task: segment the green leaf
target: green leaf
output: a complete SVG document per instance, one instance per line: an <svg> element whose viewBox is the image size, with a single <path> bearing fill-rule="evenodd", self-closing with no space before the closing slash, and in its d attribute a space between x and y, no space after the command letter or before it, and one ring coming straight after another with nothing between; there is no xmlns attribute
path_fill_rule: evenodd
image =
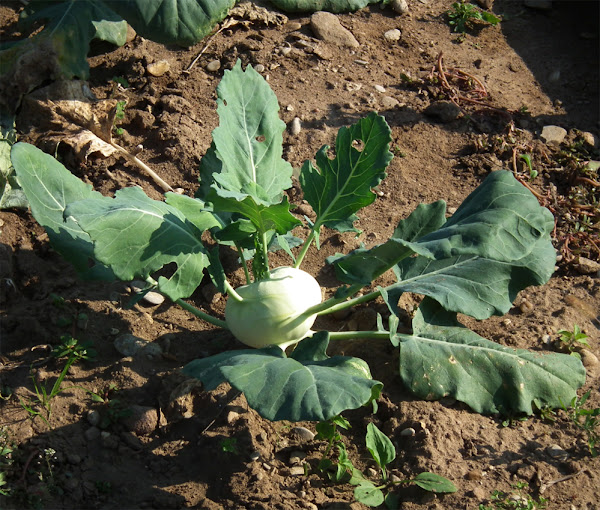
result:
<svg viewBox="0 0 600 510"><path fill-rule="evenodd" d="M417 241L425 235L435 231L442 227L446 221L445 215L446 205L444 201L439 201L431 204L421 204L405 219L400 221L390 240L370 249L358 249L345 256L328 257L327 261L334 264L337 278L342 282L368 284L413 252L410 248L398 243L397 240L410 241Z"/></svg>
<svg viewBox="0 0 600 510"><path fill-rule="evenodd" d="M365 7L370 4L376 3L380 0L271 0L271 3L281 10L294 13L303 12L327 11L336 13L356 11Z"/></svg>
<svg viewBox="0 0 600 510"><path fill-rule="evenodd" d="M235 198L226 198L213 193L209 197L215 210L222 212L228 212L240 214L251 221L258 233L265 233L272 229L279 234L286 234L296 226L302 224L299 220L289 212L290 206L286 196L282 203L268 205L257 204L252 197L246 196L242 201Z"/></svg>
<svg viewBox="0 0 600 510"><path fill-rule="evenodd" d="M432 299L426 298L421 304L413 321L413 335L399 335L400 375L404 385L421 398L433 400L449 396L465 403L478 413L524 413L529 415L533 414L532 403L536 398L544 405L555 408L571 400L585 380L585 370L580 360L565 354L550 353L542 354L522 349L509 348L483 338L462 326L456 319L456 314L446 311Z"/></svg>
<svg viewBox="0 0 600 510"><path fill-rule="evenodd" d="M476 255L500 261L510 261L519 260L539 247L538 240L548 239L554 227L554 219L550 211L540 205L534 195L513 177L510 171L497 171L489 174L482 184L468 196L451 218L439 229L422 237L416 242L401 242L418 254L439 260L460 255Z"/></svg>
<svg viewBox="0 0 600 510"><path fill-rule="evenodd" d="M317 170L310 161L306 161L301 169L300 180L305 198L313 208L317 216L314 229L318 231L320 226L324 225L331 228L349 230L351 226L347 219L355 220L354 213L373 202L376 196L372 191L386 175L385 170L394 155L388 150L391 139L391 131L384 118L374 112L348 128L342 127L338 132L336 140L336 157L332 160L327 156L328 146L322 147L316 154ZM363 146L359 151L355 146Z"/></svg>
<svg viewBox="0 0 600 510"><path fill-rule="evenodd" d="M239 60L231 71L226 71L217 89L219 125L213 132L213 144L201 162L200 170L201 186L196 195L208 202L210 187L221 197L243 201L250 196L256 204L266 206L280 203L283 196L283 191L291 186L292 166L282 159L282 143L285 124L278 116L279 106L277 98L265 80L250 65L244 72Z"/></svg>
<svg viewBox="0 0 600 510"><path fill-rule="evenodd" d="M15 172L11 160L11 148L16 138L16 132L13 128L10 132L2 133L2 138L0 138L0 209L16 208L23 209L27 209L29 205L25 194L17 182Z"/></svg>
<svg viewBox="0 0 600 510"><path fill-rule="evenodd" d="M505 262L482 257L461 255L440 260L430 260L424 257L404 259L394 270L400 282L387 288L390 303L397 302L402 292L413 292L432 297L448 310L467 314L478 319L485 319L493 315L503 315L509 311L518 293L523 289L532 285L541 285L547 282L554 271L555 251L549 238L540 240L533 244L535 249L520 260Z"/></svg>
<svg viewBox="0 0 600 510"><path fill-rule="evenodd" d="M422 472L411 480L418 486L428 491L436 493L453 493L457 491L456 486L449 480L439 475L428 472Z"/></svg>
<svg viewBox="0 0 600 510"><path fill-rule="evenodd" d="M193 45L210 33L215 25L226 17L228 10L235 4L235 0L121 0L117 1L105 1L106 4L123 18L127 20L139 35L157 42L168 44L176 44L187 46Z"/></svg>
<svg viewBox="0 0 600 510"><path fill-rule="evenodd" d="M369 423L367 426L366 441L366 446L376 463L385 471L385 467L395 459L396 455L395 447L389 438L373 423Z"/></svg>
<svg viewBox="0 0 600 510"><path fill-rule="evenodd" d="M102 264L96 263L90 268L90 263L95 261L92 241L88 234L82 230L74 220L62 218L68 203L83 200L91 200L102 196L69 172L66 168L55 159L33 146L19 141L12 147L11 158L19 182L28 199L34 218L45 228L53 248L74 265L77 270L84 279L114 279L114 273Z"/></svg>
<svg viewBox="0 0 600 510"><path fill-rule="evenodd" d="M354 493L354 498L359 502L367 506L372 507L376 507L380 505L384 502L384 495L382 491L370 482L365 480L359 485L355 488Z"/></svg>
<svg viewBox="0 0 600 510"><path fill-rule="evenodd" d="M221 222L216 218L214 213L206 208L205 204L201 200L170 192L165 193L165 202L169 205L176 208L183 213L186 219L190 222L201 232L216 227L221 227Z"/></svg>
<svg viewBox="0 0 600 510"><path fill-rule="evenodd" d="M201 232L176 208L162 202L151 200L138 186L119 190L113 199L106 197L85 200L68 204L65 215L73 218L82 229L90 236L94 243L94 254L98 260L111 267L118 278L127 281L137 278L144 279L167 264L173 262L177 263L177 269L169 279L161 275L158 280L158 290L174 300L190 296L201 282L204 270L209 264L208 256L201 240Z"/></svg>
<svg viewBox="0 0 600 510"><path fill-rule="evenodd" d="M320 332L300 343L290 358L278 347L232 351L193 361L184 367L183 372L187 375L201 380L206 390L211 390L226 381L245 394L248 404L263 417L270 420L311 421L325 421L346 410L361 407L380 395L382 384L371 379L370 373L365 362L357 358L338 356L322 359L329 340L328 332ZM298 360L293 354L302 346ZM310 352L315 353L311 360Z"/></svg>

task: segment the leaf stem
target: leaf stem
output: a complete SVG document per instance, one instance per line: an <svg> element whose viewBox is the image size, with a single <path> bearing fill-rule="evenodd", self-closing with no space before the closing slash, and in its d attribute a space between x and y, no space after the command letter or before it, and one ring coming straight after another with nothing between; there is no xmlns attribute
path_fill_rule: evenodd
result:
<svg viewBox="0 0 600 510"><path fill-rule="evenodd" d="M315 314L320 315L325 315L357 305L375 299L380 296L380 291L378 290L364 295L349 299L345 298L337 298L333 297L323 302L309 308L303 313L307 316ZM362 284L354 284L348 288L346 293L350 295L354 294L362 288Z"/></svg>
<svg viewBox="0 0 600 510"><path fill-rule="evenodd" d="M300 265L314 239L316 234L314 228L313 228L304 243L301 250L298 255L293 267L298 269Z"/></svg>
<svg viewBox="0 0 600 510"><path fill-rule="evenodd" d="M335 332L329 332L329 336L330 340L348 340L361 338L362 339L389 339L390 333L386 331L339 331Z"/></svg>
<svg viewBox="0 0 600 510"><path fill-rule="evenodd" d="M245 259L243 254L243 250L238 243L235 243L236 248L238 252L240 259L242 268L243 268L247 284L248 284L252 283L252 279L250 273L248 269L246 260Z"/></svg>
<svg viewBox="0 0 600 510"><path fill-rule="evenodd" d="M240 303L244 301L243 297L238 294L236 290L232 287L228 280L225 280L224 283L226 291L229 296L236 301Z"/></svg>
<svg viewBox="0 0 600 510"><path fill-rule="evenodd" d="M228 329L226 322L206 313L191 305L181 299L176 299L175 303L194 315L216 326L221 328Z"/></svg>

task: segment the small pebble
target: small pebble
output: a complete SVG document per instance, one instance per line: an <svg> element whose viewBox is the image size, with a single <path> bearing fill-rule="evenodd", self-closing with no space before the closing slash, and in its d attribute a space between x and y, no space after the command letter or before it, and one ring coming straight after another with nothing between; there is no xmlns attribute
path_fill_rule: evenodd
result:
<svg viewBox="0 0 600 510"><path fill-rule="evenodd" d="M400 40L401 38L401 31L398 29L393 29L386 31L384 34L384 38L389 42L396 42Z"/></svg>
<svg viewBox="0 0 600 510"><path fill-rule="evenodd" d="M386 91L385 87L384 87L380 85L374 85L375 90L376 90L381 93L385 93Z"/></svg>
<svg viewBox="0 0 600 510"><path fill-rule="evenodd" d="M290 457L289 462L292 465L300 464L306 457L305 453L301 451L294 451L290 453Z"/></svg>
<svg viewBox="0 0 600 510"><path fill-rule="evenodd" d="M289 469L289 474L292 476L301 476L305 474L305 470L303 466L294 466L290 468Z"/></svg>
<svg viewBox="0 0 600 510"><path fill-rule="evenodd" d="M260 64L258 64L253 68L259 73L260 73L264 72L265 68L264 65Z"/></svg>
<svg viewBox="0 0 600 510"><path fill-rule="evenodd" d="M531 313L534 309L534 305L530 302L525 299L519 304L519 308L522 314L527 314Z"/></svg>
<svg viewBox="0 0 600 510"><path fill-rule="evenodd" d="M555 444L550 446L546 448L546 452L547 452L549 456L558 460L565 460L569 457L568 452L567 452L558 445Z"/></svg>
<svg viewBox="0 0 600 510"><path fill-rule="evenodd" d="M315 434L305 427L297 426L298 427L293 427L291 430L291 434L297 436L301 441L306 442L314 440Z"/></svg>
<svg viewBox="0 0 600 510"><path fill-rule="evenodd" d="M404 14L408 13L409 9L408 5L407 0L393 0L389 3L394 11L399 14Z"/></svg>
<svg viewBox="0 0 600 510"><path fill-rule="evenodd" d="M154 63L148 64L147 69L148 74L157 77L163 76L165 74L170 70L170 65L168 61L164 60L159 61Z"/></svg>
<svg viewBox="0 0 600 510"><path fill-rule="evenodd" d="M90 425L94 427L98 425L100 422L101 418L100 413L96 410L90 410L87 414L87 420Z"/></svg>
<svg viewBox="0 0 600 510"><path fill-rule="evenodd" d="M416 432L414 428L410 427L405 429L404 429L400 432L400 436L408 437L415 436Z"/></svg>
<svg viewBox="0 0 600 510"><path fill-rule="evenodd" d="M481 480L482 478L482 472L478 470L472 470L468 472L467 472L465 476L466 480Z"/></svg>
<svg viewBox="0 0 600 510"><path fill-rule="evenodd" d="M221 64L220 60L212 60L212 61L208 63L205 67L207 71L211 72L215 72L219 70L221 66Z"/></svg>
<svg viewBox="0 0 600 510"><path fill-rule="evenodd" d="M144 295L143 300L145 302L149 304L154 306L162 304L165 300L164 296L158 292L150 291Z"/></svg>
<svg viewBox="0 0 600 510"><path fill-rule="evenodd" d="M260 453L257 451L253 451L250 455L250 460L254 462L260 459Z"/></svg>
<svg viewBox="0 0 600 510"><path fill-rule="evenodd" d="M301 122L299 117L295 117L292 121L290 125L290 132L293 136L297 136L301 131Z"/></svg>

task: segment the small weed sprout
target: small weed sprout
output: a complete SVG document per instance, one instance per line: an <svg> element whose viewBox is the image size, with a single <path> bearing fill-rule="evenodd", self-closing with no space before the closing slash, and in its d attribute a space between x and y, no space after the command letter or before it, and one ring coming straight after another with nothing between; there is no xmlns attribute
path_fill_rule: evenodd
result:
<svg viewBox="0 0 600 510"><path fill-rule="evenodd" d="M226 453L230 453L237 454L238 452L237 439L235 438L226 438L221 441L220 446L222 451Z"/></svg>
<svg viewBox="0 0 600 510"><path fill-rule="evenodd" d="M479 505L479 510L507 510L511 509L518 510L541 510L547 508L547 499L540 496L539 500L535 500L531 495L527 494L528 484L524 482L519 482L511 486L513 490L509 493L497 490L493 491L491 500L494 505Z"/></svg>
<svg viewBox="0 0 600 510"><path fill-rule="evenodd" d="M584 431L587 436L587 443L589 451L592 457L598 457L598 451L596 446L600 441L600 433L599 429L600 419L600 408L589 409L585 409L584 406L591 393L590 389L579 399L575 396L570 403L570 411L564 404L562 409L567 412L569 417L578 428Z"/></svg>
<svg viewBox="0 0 600 510"><path fill-rule="evenodd" d="M448 19L448 24L452 27L454 32L465 33L468 28L472 28L474 22L479 21L494 25L494 26L500 22L500 19L491 13L478 9L475 5L461 1L452 4L452 9L447 12Z"/></svg>
<svg viewBox="0 0 600 510"><path fill-rule="evenodd" d="M561 347L566 350L572 355L577 356L580 354L575 351L581 347L589 347L589 343L587 341L588 335L582 332L578 325L576 323L572 331L566 330L561 330L557 333L560 335L559 339Z"/></svg>

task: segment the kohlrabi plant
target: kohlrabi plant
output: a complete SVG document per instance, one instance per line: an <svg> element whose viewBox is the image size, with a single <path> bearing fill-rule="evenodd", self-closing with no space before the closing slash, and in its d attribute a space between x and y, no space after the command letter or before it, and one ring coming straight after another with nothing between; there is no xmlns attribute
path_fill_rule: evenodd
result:
<svg viewBox="0 0 600 510"><path fill-rule="evenodd" d="M382 182L391 159L391 131L383 117L374 113L338 131L333 158L326 145L317 152L315 162L304 162L299 179L304 198L317 214L313 221L293 215L285 190L291 187L292 166L281 157L284 125L278 115L278 101L264 79L249 66L244 72L240 63L225 73L217 89L219 125L213 132L213 142L200 163L200 184L194 198L167 192L164 201L151 200L139 187L123 188L112 198L103 196L71 174L59 162L29 144L17 143L12 148L12 162L36 220L45 227L53 247L71 261L84 278L145 279L148 290L158 291L211 325L227 329L248 347L193 361L182 368L185 374L199 379L208 391L226 381L245 394L248 404L269 420L325 420L377 400L383 385L372 377L367 363L360 358L327 354L328 344L361 337L367 341L389 341L399 350L399 378L415 395L429 400L451 395L480 413L533 413L532 402L553 408L572 400L586 376L581 361L571 356L509 348L483 338L463 326L457 319L458 312L479 319L506 314L520 289L545 283L554 271L555 254L550 237L554 224L552 215L507 171L492 172L449 218L444 201L418 205L412 214L399 222L389 240L378 245L327 258L342 285L334 294L324 296L317 280L300 268L309 249L318 249L323 229L356 233L357 213L376 199L373 189ZM390 319L379 318L376 331L326 332L315 327L317 317L377 299L389 307ZM228 296L224 317L215 317L187 302L205 277ZM406 292L425 295L413 319L411 333L400 332L398 298ZM219 259L219 249L236 249L246 282L235 290ZM289 266L272 268L269 261L271 251L282 249L290 256ZM396 282L383 288L371 282L392 271Z"/></svg>

